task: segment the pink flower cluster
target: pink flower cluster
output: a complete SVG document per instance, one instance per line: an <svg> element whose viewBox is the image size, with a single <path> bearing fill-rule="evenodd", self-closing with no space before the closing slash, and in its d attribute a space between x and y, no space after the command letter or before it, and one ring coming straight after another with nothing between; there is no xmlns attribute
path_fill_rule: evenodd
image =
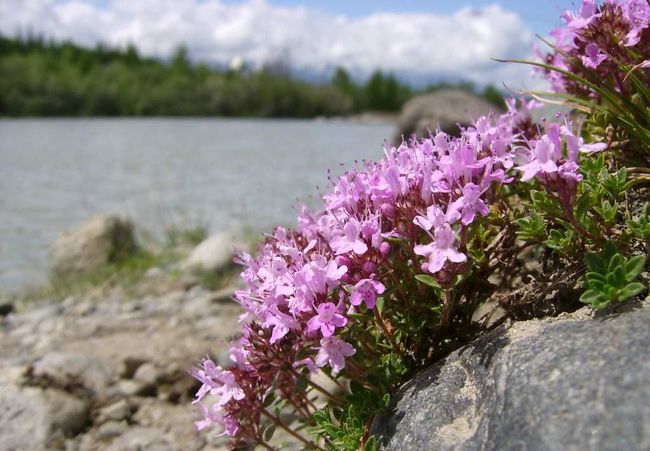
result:
<svg viewBox="0 0 650 451"><path fill-rule="evenodd" d="M226 371L207 359L192 374L203 384L194 402L200 403L204 418L197 426L221 425L225 433L249 444L260 436L259 425L267 398L272 390L297 408L304 408L305 401L296 388L301 373L323 369L334 377L346 368L357 351L354 344L345 341L346 331L353 320L350 315L372 311L381 296L388 302L400 302L400 297L391 294L404 278L412 277L411 268L433 275L441 286L450 288L456 276L467 272L471 263L468 251L467 229L488 214L499 187L515 180L506 172L523 173L523 180L534 178L559 195L574 197L576 183L580 178L577 167L579 150L593 150L572 133L570 123L548 125L545 133L531 125L529 110L538 106L535 102L523 103L517 110L514 99L508 103L509 111L499 116L482 117L455 139L441 132L427 139L411 141L385 151L385 158L378 162L366 162L333 181L331 190L323 196L324 208L320 212L300 211L296 231L278 227L260 246L256 257L243 253L239 259L246 288L236 293L235 298L245 311L241 318L243 336L231 350L232 366Z"/></svg>
<svg viewBox="0 0 650 451"><path fill-rule="evenodd" d="M647 68L650 63L650 5L647 0L607 0L600 6L593 0L583 0L582 4L577 12L565 11L563 15L565 25L550 32L554 40L555 51L541 57L545 62L553 66L577 74L584 75L586 70L596 71L600 80L606 80L624 94L628 88L625 78L626 73L621 73L620 65L624 64L631 68ZM585 87L563 74L555 71L545 71L546 78L550 81L552 89L557 92L564 92L582 96L587 95L596 96Z"/></svg>
<svg viewBox="0 0 650 451"><path fill-rule="evenodd" d="M589 153L601 151L607 147L606 143L585 144L579 134L574 133L572 123L565 118L563 126L556 122L546 123L546 133L542 134L537 138L530 140L517 159L518 165L517 169L523 172L520 181L527 181L534 178L551 193L555 194L565 210L570 210L575 203L578 182L582 180L582 176L579 172L579 153Z"/></svg>
<svg viewBox="0 0 650 451"><path fill-rule="evenodd" d="M195 400L204 416L196 425L200 429L216 425L232 438L234 447L263 442L261 428L262 416L281 421L267 408L276 397L309 416L310 402L304 394L304 376L321 370L335 379L343 370L350 378L364 369L359 366L353 327L360 321L381 320L377 304L389 309L406 301L399 285L419 272L429 273L443 289L450 290L458 276L471 269L471 230L489 214L504 185L512 183L519 174L521 182L535 181L559 201L571 221L580 175L579 154L605 149L605 144L586 145L567 117L537 125L529 112L541 105L536 102L507 101L507 113L480 117L457 138L439 132L422 141L414 139L385 150L385 157L377 162L363 162L332 181L330 189L322 196L324 208L316 213L302 208L296 229L276 228L259 247L256 256L244 253L237 260L244 268L241 276L246 287L236 293L235 300L243 307L241 336L230 350L231 365L225 370L207 358L191 374L202 383ZM599 8L592 0L585 0L578 13L565 13L566 28L555 32L558 50L547 57L550 63L570 70L604 68L630 50L647 52L650 9L646 0L608 1ZM549 71L548 75L557 90L581 89L565 78Z"/></svg>

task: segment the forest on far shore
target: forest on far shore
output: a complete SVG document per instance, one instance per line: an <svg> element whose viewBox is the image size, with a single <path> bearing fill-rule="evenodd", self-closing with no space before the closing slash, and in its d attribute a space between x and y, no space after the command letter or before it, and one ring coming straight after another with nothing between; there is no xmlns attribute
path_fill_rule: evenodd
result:
<svg viewBox="0 0 650 451"><path fill-rule="evenodd" d="M186 49L181 46L168 61L142 56L132 44L124 49L110 48L103 45L90 49L72 43L47 40L41 37L11 38L0 35L0 116L192 116L295 117L338 116L370 111L395 112L414 95L449 87L460 88L474 93L497 105L503 105L502 94L492 85L479 91L471 82L437 83L422 89L415 89L390 74L375 71L364 83L356 82L344 68L338 68L327 83L312 83L292 77L290 68L277 63L257 70L246 69L228 70L190 61Z"/></svg>

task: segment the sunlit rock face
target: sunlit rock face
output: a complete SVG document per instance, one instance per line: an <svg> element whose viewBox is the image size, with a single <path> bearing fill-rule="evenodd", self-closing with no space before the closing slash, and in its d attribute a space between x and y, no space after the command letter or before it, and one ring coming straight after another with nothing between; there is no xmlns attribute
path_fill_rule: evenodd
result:
<svg viewBox="0 0 650 451"><path fill-rule="evenodd" d="M650 413L650 335L649 331L650 310L647 302L627 305L625 312L613 312L603 315L589 313L586 307L574 313L553 319L527 321L501 327L450 355L440 363L425 370L404 386L396 396L392 413L374 420L373 432L378 435L381 450L512 450L519 449L544 450L567 449L595 450L648 449L650 445L650 432L646 426Z"/></svg>

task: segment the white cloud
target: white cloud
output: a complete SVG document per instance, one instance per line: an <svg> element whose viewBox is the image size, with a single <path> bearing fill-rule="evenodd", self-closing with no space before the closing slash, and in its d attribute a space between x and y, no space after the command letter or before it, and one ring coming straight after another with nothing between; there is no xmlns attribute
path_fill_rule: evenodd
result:
<svg viewBox="0 0 650 451"><path fill-rule="evenodd" d="M505 82L512 86L520 86L528 77L529 68L492 62L490 58L529 57L533 35L518 16L496 4L479 9L463 8L451 15L378 13L358 18L336 16L304 7L277 7L264 0L251 0L236 4L225 4L218 0L110 0L103 3L74 0L0 0L0 32L7 34L30 31L58 38L68 38L85 45L92 45L99 41L120 46L134 42L144 54L167 57L179 43L185 43L193 59L225 64L240 58L257 67L280 57L288 58L292 67L304 73L324 73L339 65L346 67L359 77L365 77L376 68L391 71L415 81L449 78L468 79L481 84Z"/></svg>

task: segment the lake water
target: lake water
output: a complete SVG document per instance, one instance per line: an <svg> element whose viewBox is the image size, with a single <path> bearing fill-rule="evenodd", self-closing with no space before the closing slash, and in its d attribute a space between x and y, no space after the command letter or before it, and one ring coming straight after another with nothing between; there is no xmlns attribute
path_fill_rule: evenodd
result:
<svg viewBox="0 0 650 451"><path fill-rule="evenodd" d="M381 158L383 141L394 131L391 124L362 124L328 121L197 119L76 119L0 120L0 290L11 291L45 281L49 248L60 232L97 213L117 212L132 218L140 228L159 236L168 225L207 223L211 230L235 230L244 226L261 232L279 224L293 224L298 203L318 204L316 186L326 186L328 169L341 173L340 162L348 166L356 160Z"/></svg>

